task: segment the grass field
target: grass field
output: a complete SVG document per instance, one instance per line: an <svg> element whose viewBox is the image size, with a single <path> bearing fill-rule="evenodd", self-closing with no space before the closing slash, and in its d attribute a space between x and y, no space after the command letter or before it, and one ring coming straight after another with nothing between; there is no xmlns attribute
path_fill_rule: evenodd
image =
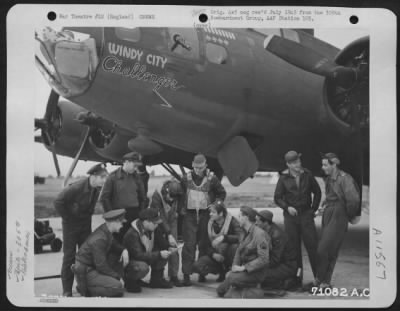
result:
<svg viewBox="0 0 400 311"><path fill-rule="evenodd" d="M225 177L222 182L227 192L227 197L225 202L228 207L239 207L242 205L247 205L256 208L277 207L273 200L273 196L276 184L276 179L272 177L262 176L258 176L247 180L238 187L233 187ZM53 201L62 188L62 179L46 179L45 184L35 184L35 218L42 218L57 217L59 216L53 206ZM168 177L152 177L149 181L149 188L148 195L151 196L155 189L159 188ZM368 202L369 194L368 188L364 186L363 193L363 207L364 211L368 212L369 206ZM321 187L324 194L324 187L322 179L317 179ZM100 207L96 207L95 214L103 212Z"/></svg>

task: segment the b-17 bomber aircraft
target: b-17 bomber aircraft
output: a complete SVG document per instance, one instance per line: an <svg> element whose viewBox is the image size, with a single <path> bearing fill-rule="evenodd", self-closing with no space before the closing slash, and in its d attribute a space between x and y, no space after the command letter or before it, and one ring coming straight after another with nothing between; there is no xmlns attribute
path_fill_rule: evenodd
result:
<svg viewBox="0 0 400 311"><path fill-rule="evenodd" d="M303 154L303 163L317 176L321 175L320 152L334 152L340 156L343 169L352 175L360 185L369 183L369 37L357 39L341 50L314 37L311 29L274 29L158 28L126 28L70 27L57 30L48 27L36 31L36 65L52 88L44 117L35 121L35 125L42 133L34 139L44 144L53 154L58 172L57 154L75 158L70 174L79 159L115 163L121 160L122 155L133 150L140 152L146 165L162 164L174 174L171 164L190 168L194 153L202 152L209 158L208 165L219 177L226 176L232 185L237 186L258 171L277 171L284 168L283 155L289 150L297 150Z"/></svg>

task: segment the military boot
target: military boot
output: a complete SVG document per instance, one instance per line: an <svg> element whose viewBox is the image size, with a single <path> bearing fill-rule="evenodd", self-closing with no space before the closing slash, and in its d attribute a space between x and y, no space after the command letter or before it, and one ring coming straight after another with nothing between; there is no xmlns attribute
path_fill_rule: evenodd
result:
<svg viewBox="0 0 400 311"><path fill-rule="evenodd" d="M185 285L177 278L179 277L175 276L170 278L170 283L174 285L176 287L182 287Z"/></svg>
<svg viewBox="0 0 400 311"><path fill-rule="evenodd" d="M283 281L282 287L284 290L293 291L297 291L300 287L297 279L292 277L290 278L288 278Z"/></svg>
<svg viewBox="0 0 400 311"><path fill-rule="evenodd" d="M73 297L72 292L63 292L63 295L61 296L66 297L72 297L72 295Z"/></svg>
<svg viewBox="0 0 400 311"><path fill-rule="evenodd" d="M136 280L131 280L125 279L127 280L124 280L126 290L131 293L140 293L142 290L141 286L140 286Z"/></svg>
<svg viewBox="0 0 400 311"><path fill-rule="evenodd" d="M153 280L150 281L150 288L159 288L168 289L173 288L173 286L170 282L163 278L159 279Z"/></svg>
<svg viewBox="0 0 400 311"><path fill-rule="evenodd" d="M226 274L225 272L220 272L220 273L217 279L216 278L216 282L223 282L225 280Z"/></svg>
<svg viewBox="0 0 400 311"><path fill-rule="evenodd" d="M138 280L137 282L139 286L147 288L151 287L150 286L150 284L149 283L142 280Z"/></svg>
<svg viewBox="0 0 400 311"><path fill-rule="evenodd" d="M192 283L190 279L190 275L188 274L184 274L184 278L183 285L186 286L192 286Z"/></svg>
<svg viewBox="0 0 400 311"><path fill-rule="evenodd" d="M173 288L173 285L169 282L163 278L163 270L152 270L150 282L150 288L162 288L166 289Z"/></svg>

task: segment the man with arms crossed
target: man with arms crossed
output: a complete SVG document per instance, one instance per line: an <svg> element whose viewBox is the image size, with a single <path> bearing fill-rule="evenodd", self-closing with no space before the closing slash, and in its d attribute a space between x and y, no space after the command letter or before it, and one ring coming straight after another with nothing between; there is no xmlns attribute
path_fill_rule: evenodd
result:
<svg viewBox="0 0 400 311"><path fill-rule="evenodd" d="M104 185L99 201L103 204L103 208L105 212L115 209L125 209L126 213L125 217L127 221L121 229L121 231L114 235L114 236L119 243L122 243L122 240L132 221L138 218L139 212L145 208L146 197L143 183L137 172L139 166L142 165L140 153L133 152L123 155L123 165L109 175Z"/></svg>

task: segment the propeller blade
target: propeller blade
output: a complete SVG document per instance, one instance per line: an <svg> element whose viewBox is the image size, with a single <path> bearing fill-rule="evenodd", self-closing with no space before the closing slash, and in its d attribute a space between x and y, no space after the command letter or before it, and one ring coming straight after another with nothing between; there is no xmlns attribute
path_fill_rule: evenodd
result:
<svg viewBox="0 0 400 311"><path fill-rule="evenodd" d="M49 146L52 153L53 158L58 178L60 175L60 169L56 151L55 150L55 138L52 138L50 134L52 125L52 122L55 117L56 112L59 98L59 94L52 90L51 91L47 104L45 113L44 118L40 119L35 118L35 129L41 129L43 134L46 136L48 146ZM35 137L35 141L39 141L43 142L43 139L40 140Z"/></svg>
<svg viewBox="0 0 400 311"><path fill-rule="evenodd" d="M53 162L54 162L57 174L57 177L60 177L60 169L57 156L55 149L55 141L52 141L50 136L47 130L45 130L42 132L46 135L47 141L48 139L49 144L52 154L53 158Z"/></svg>
<svg viewBox="0 0 400 311"><path fill-rule="evenodd" d="M70 167L66 176L63 183L63 187L67 187L66 186L78 162L82 151L89 137L90 127L87 127L87 130L85 134L84 138L80 147Z"/></svg>
<svg viewBox="0 0 400 311"><path fill-rule="evenodd" d="M48 124L51 124L51 121L56 112L58 102L59 98L59 94L57 93L53 90L51 90L47 104L45 113L44 120L46 120Z"/></svg>
<svg viewBox="0 0 400 311"><path fill-rule="evenodd" d="M321 54L312 49L290 40L274 35L266 38L264 42L264 48L268 51L287 62L308 72L323 76L335 80L337 85L347 88L351 87L357 81L357 73L355 69L338 65Z"/></svg>

